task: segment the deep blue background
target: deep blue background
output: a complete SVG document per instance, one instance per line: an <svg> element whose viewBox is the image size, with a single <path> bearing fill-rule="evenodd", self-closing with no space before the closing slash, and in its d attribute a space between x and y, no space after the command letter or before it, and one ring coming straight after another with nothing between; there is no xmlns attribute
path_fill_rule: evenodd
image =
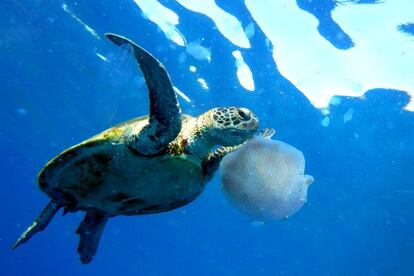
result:
<svg viewBox="0 0 414 276"><path fill-rule="evenodd" d="M189 41L205 38L203 45L212 49L212 63L200 62L190 57L182 65L177 61L184 48L174 46L157 29L156 25L144 19L133 1L66 1L75 14L98 32L102 39L97 40L63 10L61 1L19 1L5 0L0 3L0 89L1 93L0 112L0 275L334 275L411 275L414 268L414 113L402 110L409 98L402 92L379 90L368 92L363 99L343 98L340 104L331 108L330 127L322 127L320 123L323 117L291 83L280 75L265 44L265 36L256 28L256 35L251 39L252 49L241 50L255 77L256 92L248 93L238 84L231 52L237 48L215 31L212 20L186 10L173 1L162 1L166 6L175 10L180 16L180 29ZM249 219L235 211L225 200L220 191L218 174L198 200L187 206L171 212L150 216L113 218L107 225L96 257L90 265L80 265L76 251L77 237L74 233L83 214L56 216L47 229L18 250L11 251L10 246L49 200L36 186L35 179L37 173L47 161L64 149L118 122L148 113L146 87L137 88L133 78L140 74L122 52L103 38L104 32L115 32L129 37L148 49L165 64L175 85L188 94L193 103L181 102L183 112L196 115L216 106L237 105L249 107L259 116L262 126L277 128L277 138L295 146L305 152L307 172L316 178L309 191L308 202L299 213L286 221L270 223L260 227L250 225ZM338 49L353 47L352 37L346 35L342 41L335 41L335 32L343 32L329 16L335 5L332 1L298 1L298 5L316 16L320 20L319 32ZM218 4L239 18L245 27L252 20L242 2L220 0ZM206 79L210 89L204 92L195 80L198 75ZM351 107L354 111L352 120L344 125L343 116ZM111 58L109 64L99 60L97 52ZM187 70L189 65L196 65L198 70L195 75Z"/></svg>

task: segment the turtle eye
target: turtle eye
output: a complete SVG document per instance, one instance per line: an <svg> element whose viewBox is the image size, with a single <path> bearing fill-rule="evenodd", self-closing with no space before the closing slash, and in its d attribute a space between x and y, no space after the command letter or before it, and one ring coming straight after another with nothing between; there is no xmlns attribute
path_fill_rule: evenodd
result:
<svg viewBox="0 0 414 276"><path fill-rule="evenodd" d="M240 109L238 110L238 114L243 120L247 121L251 119L251 116L246 112Z"/></svg>

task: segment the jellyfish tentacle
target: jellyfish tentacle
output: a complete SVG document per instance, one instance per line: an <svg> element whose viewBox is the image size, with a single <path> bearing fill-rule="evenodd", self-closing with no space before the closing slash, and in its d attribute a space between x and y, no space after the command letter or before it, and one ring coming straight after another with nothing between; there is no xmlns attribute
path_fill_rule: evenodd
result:
<svg viewBox="0 0 414 276"><path fill-rule="evenodd" d="M262 130L261 130L259 134L259 135L263 137L263 138L270 139L274 136L276 132L275 129L271 128L266 128Z"/></svg>

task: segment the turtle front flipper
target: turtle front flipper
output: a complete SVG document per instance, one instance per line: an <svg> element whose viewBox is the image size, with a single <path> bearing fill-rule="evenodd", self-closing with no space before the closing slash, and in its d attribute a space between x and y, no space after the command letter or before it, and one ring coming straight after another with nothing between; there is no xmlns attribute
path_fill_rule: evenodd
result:
<svg viewBox="0 0 414 276"><path fill-rule="evenodd" d="M162 151L170 142L174 140L181 130L181 113L178 101L168 74L163 65L147 51L128 39L115 34L107 33L106 37L118 46L127 45L131 45L136 59L139 64L147 84L149 92L150 104L149 124L142 129L138 134L133 135L127 145L132 149L143 155L153 155Z"/></svg>
<svg viewBox="0 0 414 276"><path fill-rule="evenodd" d="M26 242L35 234L44 230L61 206L55 201L51 200L48 204L42 211L32 224L28 227L24 233L23 233L12 247L14 249L15 249L20 245Z"/></svg>
<svg viewBox="0 0 414 276"><path fill-rule="evenodd" d="M87 213L84 218L80 225L76 231L80 238L78 246L78 252L80 256L80 259L83 264L87 264L91 262L97 251L99 243L100 238L108 218L107 216L98 214Z"/></svg>
<svg viewBox="0 0 414 276"><path fill-rule="evenodd" d="M244 145L245 143L240 144L240 145L224 147L224 146L218 148L212 153L211 153L204 159L202 164L203 168L204 175L205 175L207 179L211 179L213 177L214 173L218 168L222 159L228 154ZM266 139L271 139L271 137L276 133L275 129L271 128L265 128L259 132L259 136L260 136Z"/></svg>

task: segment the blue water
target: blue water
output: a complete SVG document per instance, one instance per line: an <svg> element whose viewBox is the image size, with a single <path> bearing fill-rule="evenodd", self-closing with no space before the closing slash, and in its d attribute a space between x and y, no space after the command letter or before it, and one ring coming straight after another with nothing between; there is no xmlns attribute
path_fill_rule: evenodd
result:
<svg viewBox="0 0 414 276"><path fill-rule="evenodd" d="M321 126L323 116L295 87L279 73L265 44L263 34L257 28L250 51L241 50L255 77L256 92L248 93L238 84L231 52L235 48L216 31L211 20L188 11L173 1L161 1L180 15L180 30L190 39L200 38L200 30L193 26L203 25L204 45L214 53L211 63L194 60L180 64L176 59L183 50L169 42L155 25L143 18L133 1L66 1L72 11L98 32L102 39L98 41L62 9L62 1L21 1L3 0L0 4L0 66L1 70L0 135L0 275L323 275L412 275L414 267L414 113L401 109L409 100L404 92L375 89L367 93L364 99L343 97L340 104L331 107L329 127ZM80 265L76 250L78 238L75 231L82 218L82 214L57 215L46 230L15 251L10 246L49 200L35 184L36 175L46 162L64 149L85 139L119 122L148 112L146 87L138 87L134 79L140 72L128 64L121 51L103 38L104 32L114 32L131 38L150 51L165 64L175 85L185 92L193 101L188 103L180 99L183 112L195 115L217 106L237 105L251 108L259 116L261 127L275 127L278 138L302 150L306 158L306 171L315 177L315 183L309 188L308 202L297 214L285 221L256 226L227 203L220 190L218 173L199 198L189 205L171 212L146 216L112 218L105 229L98 253L90 265ZM352 47L352 38L336 41L333 35L341 29L328 15L333 3L329 1L298 1L299 7L314 14L321 22L318 31L340 50ZM222 1L216 3L240 19L245 27L252 20L241 1ZM209 92L202 91L188 68L190 64L197 65L199 74L209 83ZM96 52L115 59L109 66L97 57ZM354 112L351 120L344 125L343 116L351 107Z"/></svg>

